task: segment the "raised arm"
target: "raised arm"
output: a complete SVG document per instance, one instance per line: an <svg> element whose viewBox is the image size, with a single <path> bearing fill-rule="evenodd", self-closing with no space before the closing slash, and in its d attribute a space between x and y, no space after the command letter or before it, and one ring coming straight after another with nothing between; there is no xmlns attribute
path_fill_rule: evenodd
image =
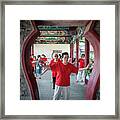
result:
<svg viewBox="0 0 120 120"><path fill-rule="evenodd" d="M79 71L88 69L89 67L89 63L87 66L83 68L79 68Z"/></svg>

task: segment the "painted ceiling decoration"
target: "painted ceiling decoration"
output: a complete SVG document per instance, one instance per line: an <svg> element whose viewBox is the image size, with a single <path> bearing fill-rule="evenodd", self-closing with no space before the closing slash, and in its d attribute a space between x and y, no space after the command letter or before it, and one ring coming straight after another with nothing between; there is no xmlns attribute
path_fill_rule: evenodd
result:
<svg viewBox="0 0 120 120"><path fill-rule="evenodd" d="M45 31L45 30L49 31L52 30L50 31L57 30L69 30L69 27L61 26L37 26L39 30L43 31L41 30Z"/></svg>
<svg viewBox="0 0 120 120"><path fill-rule="evenodd" d="M35 41L36 45L37 43L42 44L70 44L72 35L70 35L69 31L69 27L61 26L39 26L41 25L37 26L40 34L39 36Z"/></svg>
<svg viewBox="0 0 120 120"><path fill-rule="evenodd" d="M68 31L64 31L60 30L62 31L40 31L40 36L68 36L69 35Z"/></svg>
<svg viewBox="0 0 120 120"><path fill-rule="evenodd" d="M77 27L73 29L71 28L73 27L67 26L68 27L64 26L48 26L38 25L37 27L39 31L40 35L39 33L39 36L35 41L36 44L68 44L72 43L70 42L75 43L77 34L79 37L80 42L84 42L84 40L82 40L83 36L82 35L83 31L82 29L84 28L80 27Z"/></svg>
<svg viewBox="0 0 120 120"><path fill-rule="evenodd" d="M65 37L38 37L38 40L65 40Z"/></svg>
<svg viewBox="0 0 120 120"><path fill-rule="evenodd" d="M70 44L71 40L71 38L69 37L65 38L67 37L38 37L35 41L35 43L44 44L56 44L54 43L59 44Z"/></svg>

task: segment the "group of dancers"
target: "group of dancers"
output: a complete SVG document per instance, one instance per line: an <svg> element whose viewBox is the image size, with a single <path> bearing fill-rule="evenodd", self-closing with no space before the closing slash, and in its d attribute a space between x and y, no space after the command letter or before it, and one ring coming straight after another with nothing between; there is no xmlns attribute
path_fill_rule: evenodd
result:
<svg viewBox="0 0 120 120"><path fill-rule="evenodd" d="M40 79L41 74L41 70L42 68L43 67L48 70L49 68L52 72L53 86L52 86L54 90L53 100L60 100L62 95L62 99L65 100L69 100L70 94L70 77L71 73L75 73L77 76L76 82L80 82L82 86L83 85L86 84L85 81L85 79L89 79L90 74L84 74L88 72L85 71L88 71L93 68L93 63L88 64L85 68L85 54L82 54L80 59L78 60L79 66L80 67L76 67L75 65L75 62L78 62L76 61L74 61L74 63L71 63L69 61L69 56L68 52L64 52L63 54L62 52L62 56L60 59L57 53L55 53L52 55L52 59L49 64L45 62L44 63L42 67L41 63L42 62L41 60L39 56L38 55L38 60L35 62L36 66L40 66L38 67L36 67L36 77L39 77Z"/></svg>

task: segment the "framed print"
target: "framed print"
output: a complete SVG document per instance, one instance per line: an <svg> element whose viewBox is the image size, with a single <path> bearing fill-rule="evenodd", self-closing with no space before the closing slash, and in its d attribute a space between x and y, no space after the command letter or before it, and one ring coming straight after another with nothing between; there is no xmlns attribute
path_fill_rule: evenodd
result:
<svg viewBox="0 0 120 120"><path fill-rule="evenodd" d="M1 2L1 44L1 105L1 118L5 119L61 119L100 119L119 119L119 65L119 12L119 2L117 1L14 1L5 1Z"/></svg>

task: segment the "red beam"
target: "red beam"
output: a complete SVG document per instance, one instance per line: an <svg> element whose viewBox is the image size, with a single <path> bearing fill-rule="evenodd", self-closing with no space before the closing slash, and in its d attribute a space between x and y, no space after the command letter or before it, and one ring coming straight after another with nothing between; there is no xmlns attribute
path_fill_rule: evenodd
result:
<svg viewBox="0 0 120 120"><path fill-rule="evenodd" d="M85 38L85 66L87 66L89 62L89 48L90 50L89 46L89 43Z"/></svg>
<svg viewBox="0 0 120 120"><path fill-rule="evenodd" d="M89 20L35 20L35 22L36 26L40 25L51 26L71 26L69 27L78 26L86 26L86 24L87 24Z"/></svg>
<svg viewBox="0 0 120 120"><path fill-rule="evenodd" d="M71 57L73 61L73 52L74 44L72 42L70 45L70 59Z"/></svg>
<svg viewBox="0 0 120 120"><path fill-rule="evenodd" d="M31 55L34 55L34 45L32 43L31 48Z"/></svg>
<svg viewBox="0 0 120 120"><path fill-rule="evenodd" d="M79 38L77 36L76 41L76 54L77 64L77 68L79 64L78 65L79 53Z"/></svg>

